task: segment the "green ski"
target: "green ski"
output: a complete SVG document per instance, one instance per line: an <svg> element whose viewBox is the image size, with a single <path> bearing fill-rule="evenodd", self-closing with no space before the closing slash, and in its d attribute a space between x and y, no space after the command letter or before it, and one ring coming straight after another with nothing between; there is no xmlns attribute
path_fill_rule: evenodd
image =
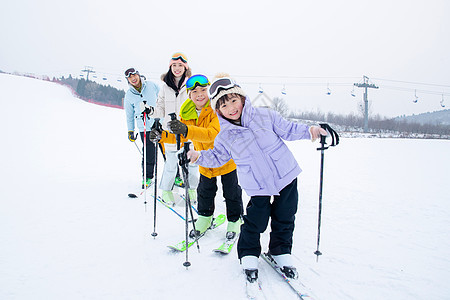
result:
<svg viewBox="0 0 450 300"><path fill-rule="evenodd" d="M203 236L210 230L214 229L219 226L223 224L226 220L226 216L224 214L220 214L215 218L214 219L210 227L204 232L197 237L197 239L199 239ZM168 247L173 250L181 252L186 251L186 243L184 239L182 242L178 243L175 245L169 245ZM196 242L196 238L189 238L188 243L188 247L190 247Z"/></svg>
<svg viewBox="0 0 450 300"><path fill-rule="evenodd" d="M237 234L234 238L230 239L225 239L227 240L218 247L218 248L212 250L215 252L226 254L229 254L231 251L234 245L238 239L238 235Z"/></svg>

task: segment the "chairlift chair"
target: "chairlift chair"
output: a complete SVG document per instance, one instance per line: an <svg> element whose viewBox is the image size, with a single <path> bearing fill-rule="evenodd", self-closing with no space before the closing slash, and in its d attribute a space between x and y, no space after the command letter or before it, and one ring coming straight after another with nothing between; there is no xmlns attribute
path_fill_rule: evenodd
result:
<svg viewBox="0 0 450 300"><path fill-rule="evenodd" d="M263 93L264 92L262 87L260 83L259 85L259 93Z"/></svg>

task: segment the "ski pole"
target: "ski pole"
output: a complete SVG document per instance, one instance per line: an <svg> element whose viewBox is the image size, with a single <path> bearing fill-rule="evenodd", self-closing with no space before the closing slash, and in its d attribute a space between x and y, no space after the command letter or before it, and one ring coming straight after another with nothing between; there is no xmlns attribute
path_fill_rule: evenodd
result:
<svg viewBox="0 0 450 300"><path fill-rule="evenodd" d="M140 154L141 156L142 154L142 153L138 146L136 142L136 138L138 137L139 133L137 133L135 137L134 143L137 149Z"/></svg>
<svg viewBox="0 0 450 300"><path fill-rule="evenodd" d="M143 157L143 175L144 195L144 200L145 212L147 212L147 208L146 203L147 205L146 196L146 192L147 188L146 183L146 176L147 178L146 171L147 171L146 168L147 163L146 162L146 140L147 142L146 135L146 129L147 131L146 124L147 114L145 110L144 110L143 114L144 132L144 138ZM144 103L145 105L145 100Z"/></svg>
<svg viewBox="0 0 450 300"><path fill-rule="evenodd" d="M146 206L147 202L146 200L146 196L147 184L146 186L147 178L147 167L146 169L147 162L147 158L146 154L147 150L147 136L146 131L147 133L146 121L148 117L148 116L153 114L154 109L148 105L147 106L147 101L144 100L140 105L140 112L141 110L144 126L144 136L143 163L143 168L144 172L143 176L144 192L144 198L145 212L147 211L147 207Z"/></svg>
<svg viewBox="0 0 450 300"><path fill-rule="evenodd" d="M179 151L181 146L180 134L176 134L176 139L177 151ZM172 121L177 119L176 113L169 113L168 115L170 116ZM176 177L179 177L179 169L177 165L177 170Z"/></svg>
<svg viewBox="0 0 450 300"><path fill-rule="evenodd" d="M188 227L189 209L190 211L194 233L198 251L200 252L200 250L197 233L195 226L191 204L189 194L188 192L189 188L189 177L188 179L189 173L188 168L189 160L187 157L187 153L189 150L190 142L185 142L183 152L178 154L179 162L182 169L182 173L184 178L185 184L185 194L186 200L185 215L186 213L185 222L185 236L186 256L186 260L183 264L187 269L191 264L188 259L189 239Z"/></svg>
<svg viewBox="0 0 450 300"><path fill-rule="evenodd" d="M155 155L154 174L154 230L152 234L152 235L155 239L158 234L156 232L156 212L157 192L158 187L157 186L157 171L158 151L158 142L156 139L155 144ZM154 122L154 128L159 129L160 129L160 119L155 117Z"/></svg>
<svg viewBox="0 0 450 300"><path fill-rule="evenodd" d="M176 134L176 140L177 146L177 150L180 150L181 143L180 140L180 135L178 134ZM169 115L171 118L171 120L176 120L177 118L176 114L174 113L169 113Z"/></svg>
<svg viewBox="0 0 450 300"><path fill-rule="evenodd" d="M320 239L321 222L322 206L322 201L323 181L324 159L324 151L330 147L325 147L326 141L327 136L321 135L320 138L321 147L316 149L321 151L321 158L320 173L319 196L318 220L317 248L314 253L317 257L317 262L320 255L322 255L319 249ZM326 129L329 134L332 138L332 142L329 146L336 146L339 142L339 135L327 124L320 124L321 128Z"/></svg>

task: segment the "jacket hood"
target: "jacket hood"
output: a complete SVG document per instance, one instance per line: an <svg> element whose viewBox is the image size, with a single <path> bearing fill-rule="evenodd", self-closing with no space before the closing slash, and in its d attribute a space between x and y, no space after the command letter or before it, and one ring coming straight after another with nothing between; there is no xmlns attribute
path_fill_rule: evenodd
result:
<svg viewBox="0 0 450 300"><path fill-rule="evenodd" d="M180 116L185 120L196 120L198 119L198 115L196 109L195 103L190 99L189 98L181 105L180 110ZM202 109L202 112L204 108L209 107L209 99L207 103Z"/></svg>
<svg viewBox="0 0 450 300"><path fill-rule="evenodd" d="M252 117L253 111L254 109L248 96L246 96L241 116L241 124L243 127L247 127ZM242 127L232 123L226 119L218 112L217 111L217 116L219 120L220 125L223 129L232 127L233 128L238 128Z"/></svg>

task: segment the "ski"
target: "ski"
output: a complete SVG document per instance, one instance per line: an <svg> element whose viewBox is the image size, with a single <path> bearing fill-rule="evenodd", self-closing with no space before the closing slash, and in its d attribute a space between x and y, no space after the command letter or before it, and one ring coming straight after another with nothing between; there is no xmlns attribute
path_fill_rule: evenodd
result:
<svg viewBox="0 0 450 300"><path fill-rule="evenodd" d="M280 267L269 253L262 253L261 255L264 261L266 261L286 282L295 292L299 298L305 300L310 299L314 299L309 295L300 291L300 288L305 289L303 288L307 288L298 280L300 279L293 279L289 278L282 272Z"/></svg>
<svg viewBox="0 0 450 300"><path fill-rule="evenodd" d="M246 273L247 271L244 272L246 277L246 294L248 299L253 300L258 300L267 299L262 289L261 283L259 279L258 280L257 270L253 271L249 271L251 272L248 274Z"/></svg>
<svg viewBox="0 0 450 300"><path fill-rule="evenodd" d="M159 196L157 197L157 201L161 203L164 206L173 212L179 217L183 220L185 220L185 217L184 217L180 214L174 209L173 209L172 205L171 205L167 203Z"/></svg>
<svg viewBox="0 0 450 300"><path fill-rule="evenodd" d="M234 238L230 239L226 239L218 248L212 250L215 252L225 254L229 254L231 251L234 245L238 239L239 234L236 234Z"/></svg>
<svg viewBox="0 0 450 300"><path fill-rule="evenodd" d="M189 238L188 241L187 245L188 245L186 249L186 242L185 239L181 242L174 245L169 245L168 247L173 250L181 252L186 251L187 248L191 247L196 241L196 239L194 238ZM226 217L224 214L220 214L215 218L214 219L211 226L204 232L198 236L197 235L197 240L204 236L208 231L216 228L221 225L226 221Z"/></svg>
<svg viewBox="0 0 450 300"><path fill-rule="evenodd" d="M182 200L186 201L185 195L180 193L177 194L181 197L179 198L184 199ZM198 211L192 203L191 206L196 213L198 214Z"/></svg>
<svg viewBox="0 0 450 300"><path fill-rule="evenodd" d="M266 298L262 290L261 285L259 280L255 281L257 282L251 283L247 281L246 284L246 290L247 298L253 300L259 300L266 299Z"/></svg>
<svg viewBox="0 0 450 300"><path fill-rule="evenodd" d="M131 193L128 194L128 197L131 198L137 198L143 195L146 190L149 190L149 188L153 187L154 183L153 179L151 183L151 184L144 189L144 187L139 194Z"/></svg>
<svg viewBox="0 0 450 300"><path fill-rule="evenodd" d="M184 220L185 220L185 217L184 217L177 212L173 207L175 206L175 203L171 204L168 203L164 201L161 197L162 196L158 196L157 199L158 201L173 212L177 215ZM143 195L144 191L144 190L137 195L133 193L129 193L128 196L130 198L138 198ZM177 193L184 202L185 200L185 196L182 194ZM192 205L191 206L196 213L198 214L198 212L196 208ZM151 187L153 185L150 185L147 189ZM153 195L150 195L150 197L153 197Z"/></svg>

